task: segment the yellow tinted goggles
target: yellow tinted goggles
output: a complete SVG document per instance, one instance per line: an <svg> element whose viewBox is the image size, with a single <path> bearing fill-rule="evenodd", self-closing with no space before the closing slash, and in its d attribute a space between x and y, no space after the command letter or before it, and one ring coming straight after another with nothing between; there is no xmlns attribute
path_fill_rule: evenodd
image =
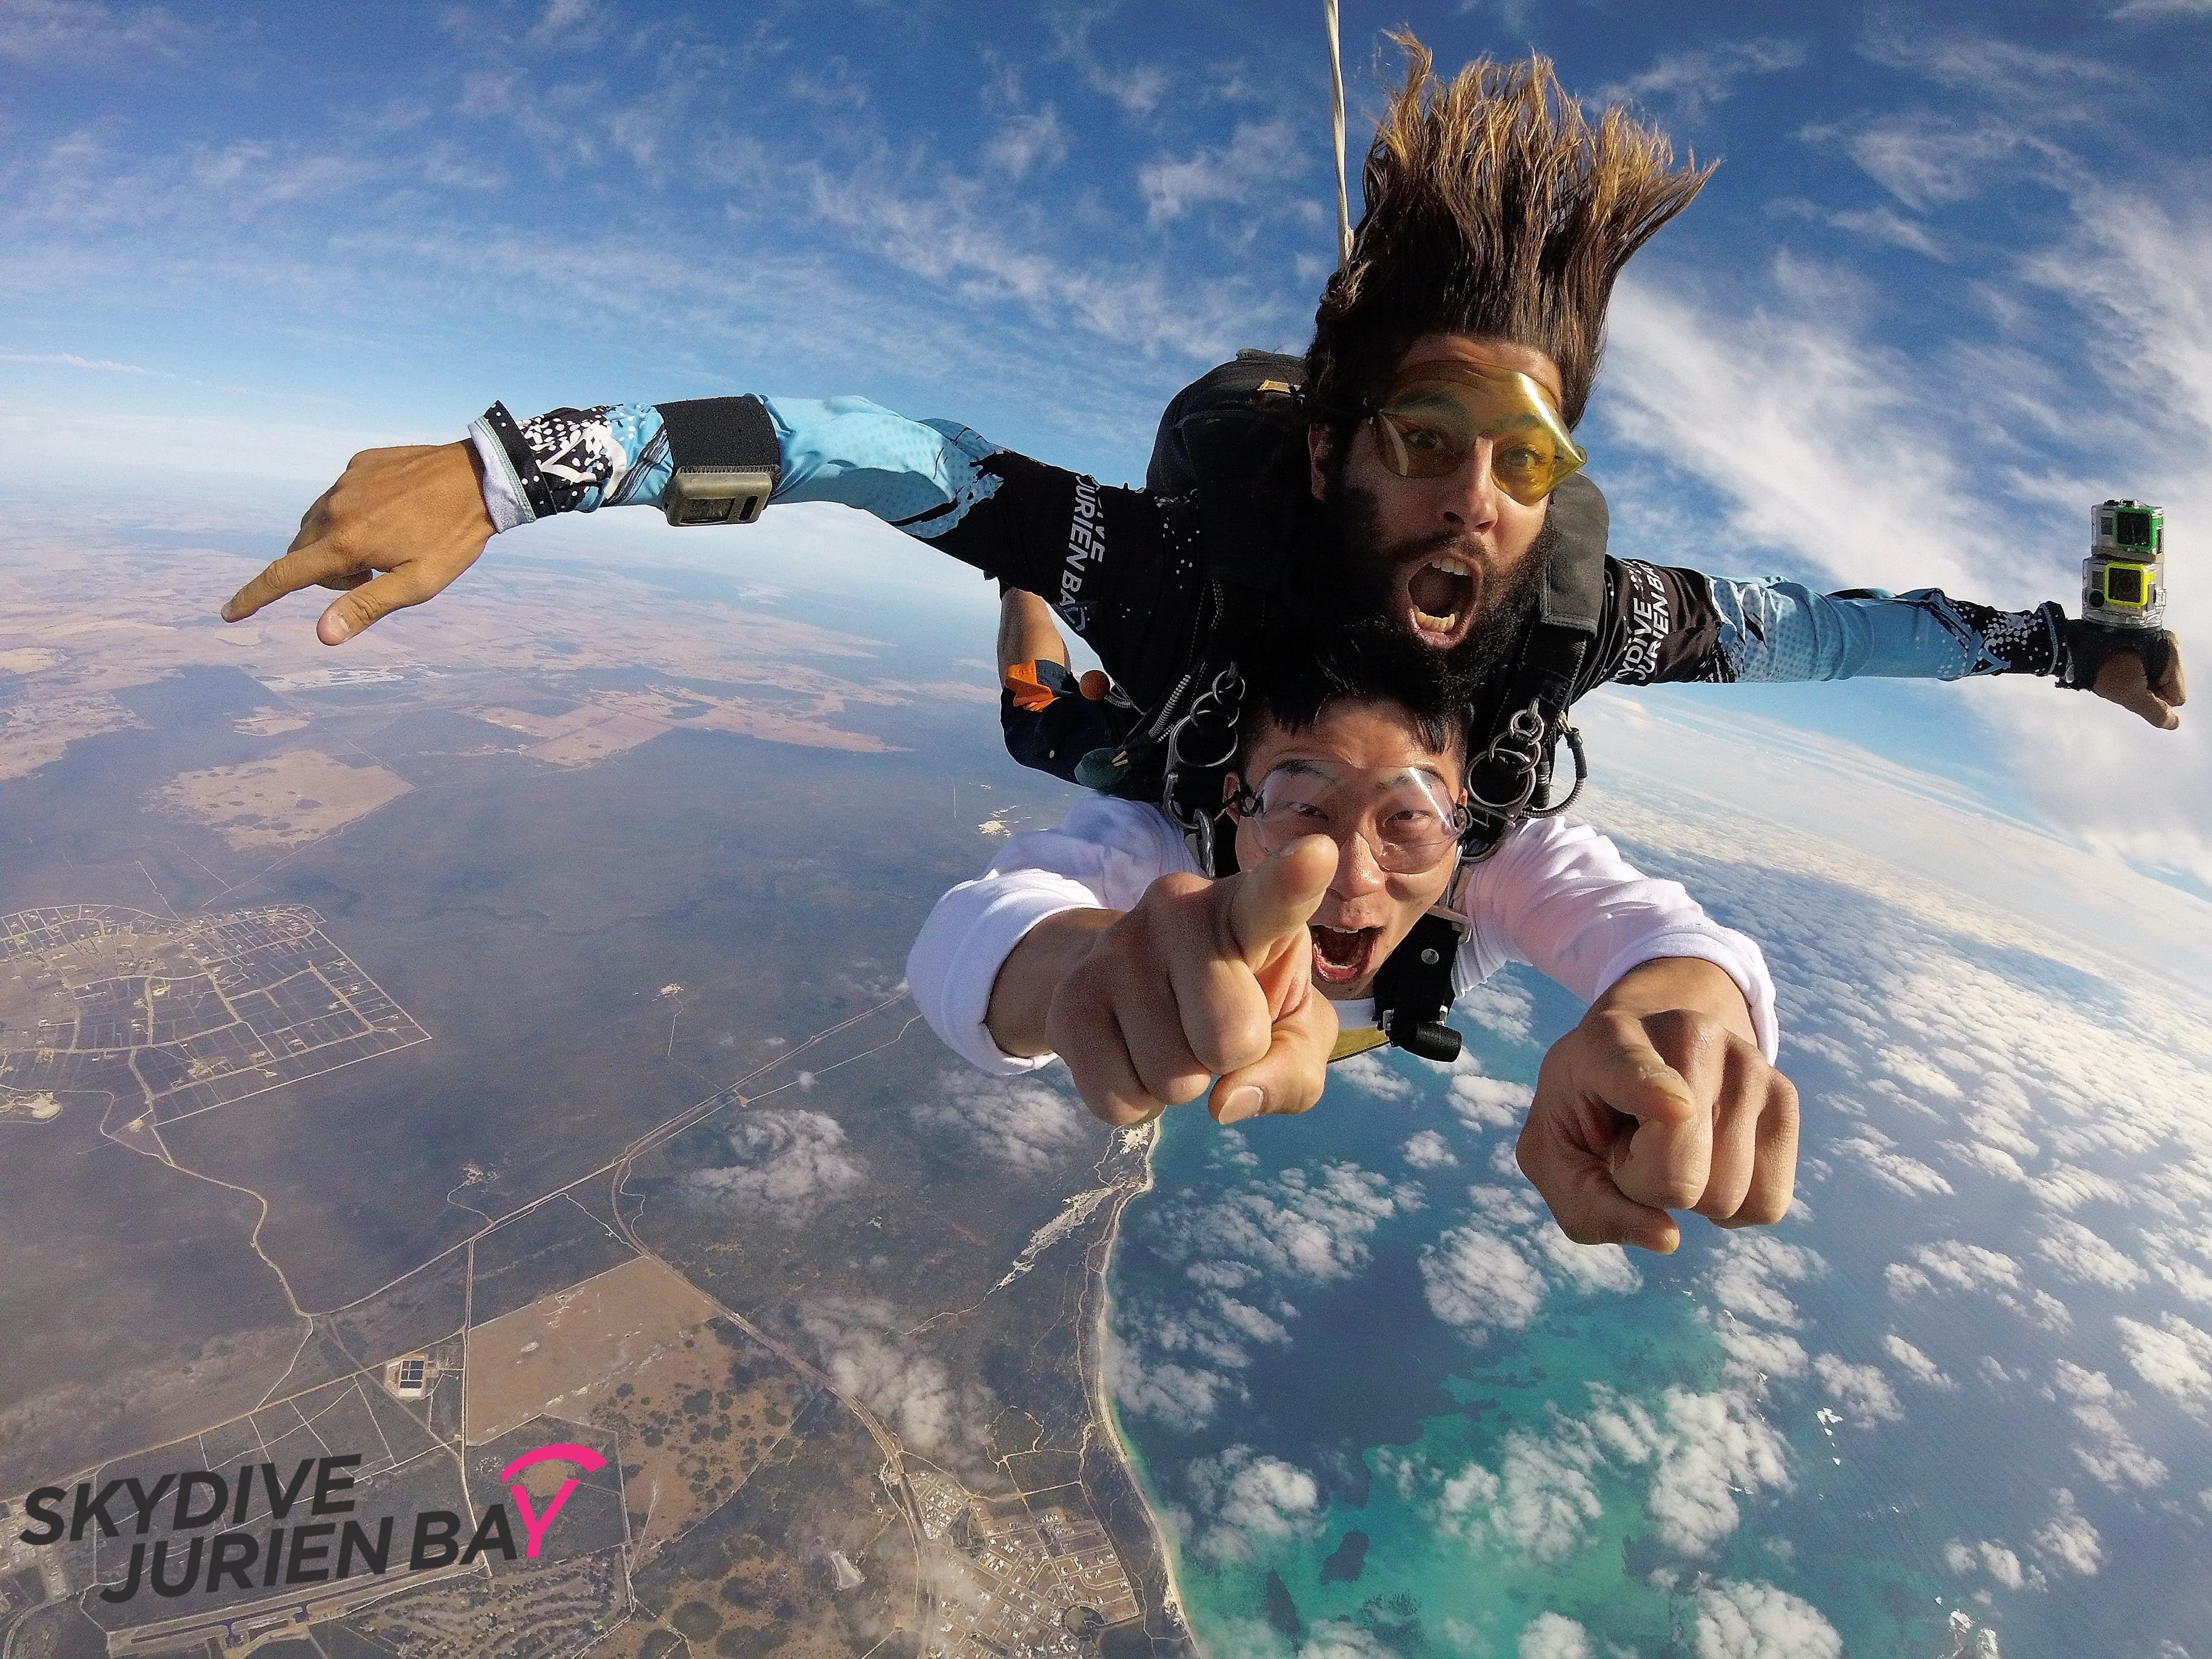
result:
<svg viewBox="0 0 2212 1659"><path fill-rule="evenodd" d="M1379 454L1386 468L1401 477L1431 479L1457 472L1483 439L1491 441L1490 470L1498 489L1522 505L1534 506L1585 464L1588 455L1571 439L1544 387L1525 374L1486 373L1450 363L1424 363L1405 374L1370 416Z"/></svg>

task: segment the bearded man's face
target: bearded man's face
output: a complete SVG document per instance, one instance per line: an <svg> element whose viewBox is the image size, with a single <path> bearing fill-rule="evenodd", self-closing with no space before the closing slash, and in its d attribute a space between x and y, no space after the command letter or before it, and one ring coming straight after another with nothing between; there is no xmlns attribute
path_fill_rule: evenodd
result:
<svg viewBox="0 0 2212 1659"><path fill-rule="evenodd" d="M1521 554L1483 582L1456 623L1453 643L1438 646L1432 631L1407 625L1401 611L1405 586L1422 580L1421 568L1445 546L1433 536L1393 543L1388 537L1382 503L1372 490L1340 480L1322 505L1328 544L1334 556L1331 599L1341 604L1346 627L1358 631L1376 630L1403 639L1415 639L1440 653L1453 702L1469 706L1497 666L1510 653L1535 607L1558 535L1542 524Z"/></svg>
<svg viewBox="0 0 2212 1659"><path fill-rule="evenodd" d="M1382 620L1449 656L1455 672L1484 673L1512 641L1537 590L1549 550L1544 502L1527 506L1504 493L1491 473L1492 444L1478 441L1457 471L1429 479L1401 477L1383 465L1370 422L1362 422L1343 456L1331 453L1326 428L1316 427L1310 444L1312 492L1322 502L1339 562L1332 572L1354 617ZM1549 357L1528 347L1441 333L1416 341L1399 361L1398 373L1429 362L1462 363L1486 372L1528 374L1559 398L1559 374Z"/></svg>

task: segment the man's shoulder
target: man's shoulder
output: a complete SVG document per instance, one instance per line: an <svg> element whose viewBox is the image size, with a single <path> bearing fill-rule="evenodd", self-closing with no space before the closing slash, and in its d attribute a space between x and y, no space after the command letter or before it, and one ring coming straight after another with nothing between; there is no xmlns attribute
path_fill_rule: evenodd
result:
<svg viewBox="0 0 2212 1659"><path fill-rule="evenodd" d="M1062 822L1058 832L1159 866L1160 874L1178 872L1194 872L1197 866L1178 829L1158 805L1092 793L1078 801Z"/></svg>

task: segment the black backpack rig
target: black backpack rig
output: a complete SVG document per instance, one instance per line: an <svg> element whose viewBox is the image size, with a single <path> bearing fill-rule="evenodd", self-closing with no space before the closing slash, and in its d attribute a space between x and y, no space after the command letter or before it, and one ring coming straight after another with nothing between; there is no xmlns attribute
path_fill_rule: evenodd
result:
<svg viewBox="0 0 2212 1659"><path fill-rule="evenodd" d="M1310 519L1297 506L1305 491L1307 425L1303 358L1248 349L1183 388L1164 410L1146 477L1148 494L1194 499L1208 583L1182 669L1153 708L1132 711L1130 730L1117 747L1094 750L1076 770L1077 781L1120 797L1158 804L1182 830L1201 870L1214 877L1235 872L1234 837L1224 820L1223 781L1236 753L1243 688L1237 653L1264 648L1272 623L1309 619L1315 603ZM1491 855L1520 819L1564 811L1579 793L1587 771L1582 740L1566 717L1578 677L1598 629L1604 592L1607 508L1598 489L1577 473L1553 493L1549 520L1556 536L1537 611L1511 659L1500 665L1471 715L1468 781L1474 817L1461 840L1462 864L1442 903L1423 917L1376 975L1377 1024L1389 1042L1430 1060L1455 1060L1463 1040L1444 1020L1453 1001L1452 969L1468 922L1460 907L1472 863ZM1563 738L1572 754L1575 781L1561 799L1550 799L1554 754Z"/></svg>

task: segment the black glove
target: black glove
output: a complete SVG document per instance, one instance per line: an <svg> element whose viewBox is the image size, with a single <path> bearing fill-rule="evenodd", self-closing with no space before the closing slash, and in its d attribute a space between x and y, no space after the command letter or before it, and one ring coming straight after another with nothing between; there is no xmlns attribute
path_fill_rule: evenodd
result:
<svg viewBox="0 0 2212 1659"><path fill-rule="evenodd" d="M2063 657L2056 670L2059 684L2070 689L2094 690L2102 666L2117 653L2131 652L2142 659L2147 681L2154 687L2164 678L2172 660L2173 645L2167 630L2112 628L2080 619L2065 618L2060 611L2055 618L2063 645ZM2057 611L2055 601L2049 609Z"/></svg>

